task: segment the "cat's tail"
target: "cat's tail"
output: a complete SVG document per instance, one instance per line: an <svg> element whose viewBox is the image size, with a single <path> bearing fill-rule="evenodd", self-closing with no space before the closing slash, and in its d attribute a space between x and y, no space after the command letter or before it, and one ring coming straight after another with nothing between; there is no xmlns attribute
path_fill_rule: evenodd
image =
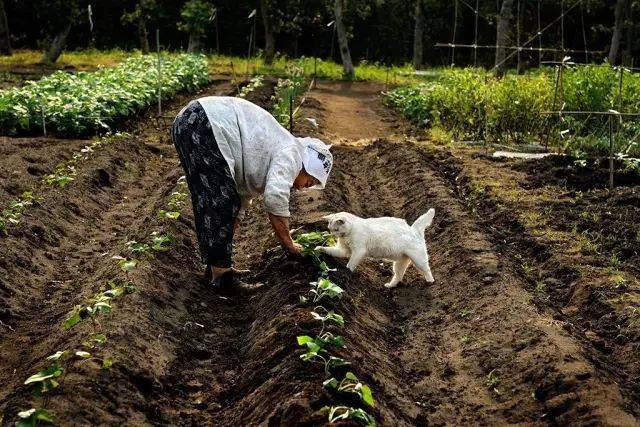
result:
<svg viewBox="0 0 640 427"><path fill-rule="evenodd" d="M424 236L425 229L431 225L433 221L435 214L435 209L431 207L425 214L421 216L415 221L411 227L421 236Z"/></svg>

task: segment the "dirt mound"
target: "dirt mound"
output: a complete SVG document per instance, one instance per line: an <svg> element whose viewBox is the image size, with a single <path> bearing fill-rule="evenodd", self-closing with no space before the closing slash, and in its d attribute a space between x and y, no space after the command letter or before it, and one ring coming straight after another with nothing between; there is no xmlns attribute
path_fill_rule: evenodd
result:
<svg viewBox="0 0 640 427"><path fill-rule="evenodd" d="M578 191L584 191L607 188L609 184L609 164L607 159L588 161L583 165L575 163L579 160L568 156L552 156L541 159L512 163L515 170L526 172L531 177L526 186L534 188L546 185L555 185ZM640 175L637 171L625 170L625 166L621 162L616 161L614 179L616 186L621 187L636 186L640 185Z"/></svg>

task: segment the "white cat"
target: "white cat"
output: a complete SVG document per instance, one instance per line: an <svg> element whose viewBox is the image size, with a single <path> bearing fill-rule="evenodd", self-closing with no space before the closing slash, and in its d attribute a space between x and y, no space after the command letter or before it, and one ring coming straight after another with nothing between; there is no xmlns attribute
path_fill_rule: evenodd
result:
<svg viewBox="0 0 640 427"><path fill-rule="evenodd" d="M432 283L434 279L430 269L426 243L424 236L425 229L432 224L435 213L435 209L431 209L426 213L418 218L411 227L404 219L387 217L366 219L344 212L328 215L322 218L329 220L328 228L332 235L337 238L337 245L332 247L317 247L316 250L337 258L349 258L347 266L353 272L364 258L394 261L393 268L394 275L390 282L386 283L384 287L391 288L396 287L403 277L411 261L423 273L427 282Z"/></svg>

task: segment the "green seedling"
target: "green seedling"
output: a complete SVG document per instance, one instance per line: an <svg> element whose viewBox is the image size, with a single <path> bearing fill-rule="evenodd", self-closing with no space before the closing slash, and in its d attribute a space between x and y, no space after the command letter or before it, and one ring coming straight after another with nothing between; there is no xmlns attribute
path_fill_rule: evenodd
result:
<svg viewBox="0 0 640 427"><path fill-rule="evenodd" d="M294 241L302 246L304 253L309 253L313 252L317 246L330 246L335 245L335 241L332 235L328 232L311 232L297 235L294 239Z"/></svg>
<svg viewBox="0 0 640 427"><path fill-rule="evenodd" d="M472 314L473 314L474 311L472 309L468 308L465 308L461 310L459 315L460 315L461 318L465 318Z"/></svg>
<svg viewBox="0 0 640 427"><path fill-rule="evenodd" d="M145 243L141 243L132 240L126 243L125 245L128 251L133 255L145 255L149 256L151 252L151 246Z"/></svg>
<svg viewBox="0 0 640 427"><path fill-rule="evenodd" d="M306 347L306 352L299 356L303 361L312 362L318 362L324 364L325 372L328 376L330 368L334 368L348 365L350 363L339 357L329 356L327 351L324 347L329 344L340 347L344 346L343 338L326 332L322 337L313 338L309 336L298 336L297 339L298 345Z"/></svg>
<svg viewBox="0 0 640 427"><path fill-rule="evenodd" d="M139 260L134 259L130 259L119 256L113 256L112 259L116 260L117 264L123 272L128 273L132 271L137 267L138 261Z"/></svg>
<svg viewBox="0 0 640 427"><path fill-rule="evenodd" d="M112 300L116 299L125 294L134 293L136 289L133 283L129 282L119 285L114 281L108 281L109 290L96 294L86 305L76 305L63 324L64 329L70 329L72 328L87 318L91 318L95 327L96 321L96 317L101 314L106 314L110 312ZM107 338L99 334L94 336L95 339Z"/></svg>
<svg viewBox="0 0 640 427"><path fill-rule="evenodd" d="M500 383L500 380L497 374L495 369L488 374L485 382L487 387L495 393L500 395L500 393L497 387Z"/></svg>
<svg viewBox="0 0 640 427"><path fill-rule="evenodd" d="M344 420L351 420L367 427L376 427L376 422L372 416L362 409L343 406L337 406L329 408L329 414L328 419L330 423L335 423Z"/></svg>
<svg viewBox="0 0 640 427"><path fill-rule="evenodd" d="M82 345L87 348L90 349L94 349L102 346L107 341L107 337L103 334L95 334L93 337L88 340L83 342Z"/></svg>
<svg viewBox="0 0 640 427"><path fill-rule="evenodd" d="M157 213L157 218L162 220L167 219L175 220L175 219L179 218L180 214L181 213L177 211L173 211L159 210Z"/></svg>
<svg viewBox="0 0 640 427"><path fill-rule="evenodd" d="M612 254L612 255L610 259L610 266L614 269L618 269L621 265L622 262L621 261L617 255L618 254Z"/></svg>
<svg viewBox="0 0 640 427"><path fill-rule="evenodd" d="M31 408L31 409L24 411L18 413L18 419L15 423L15 427L34 427L40 423L54 423L55 419L54 414L50 412L45 409L39 408Z"/></svg>
<svg viewBox="0 0 640 427"><path fill-rule="evenodd" d="M108 358L104 358L102 362L102 368L106 370L110 369L111 368L113 364L113 360Z"/></svg>
<svg viewBox="0 0 640 427"><path fill-rule="evenodd" d="M344 327L345 322L343 316L337 314L333 311L328 311L325 307L319 306L315 308L315 310L310 313L314 319L320 321L322 324L320 335L324 332L327 322L332 322L341 327Z"/></svg>
<svg viewBox="0 0 640 427"><path fill-rule="evenodd" d="M176 191L172 193L168 202L168 207L173 211L178 211L184 207L188 194L180 191Z"/></svg>
<svg viewBox="0 0 640 427"><path fill-rule="evenodd" d="M324 299L331 299L340 298L344 292L344 290L336 284L325 278L321 278L316 282L311 282L312 288L309 292L312 303L317 303Z"/></svg>
<svg viewBox="0 0 640 427"><path fill-rule="evenodd" d="M344 378L340 381L333 377L323 382L325 388L339 392L356 394L362 402L374 408L375 402L370 387L360 382L356 375L351 372L347 372Z"/></svg>
<svg viewBox="0 0 640 427"><path fill-rule="evenodd" d="M545 283L541 281L537 281L536 284L535 289L535 293L538 294L544 294L546 291L546 285Z"/></svg>
<svg viewBox="0 0 640 427"><path fill-rule="evenodd" d="M470 342L470 338L467 336L463 336L460 338L460 342L463 344L466 344Z"/></svg>
<svg viewBox="0 0 640 427"><path fill-rule="evenodd" d="M173 243L174 239L172 235L167 233L165 234L161 234L158 232L153 232L151 235L151 249L158 252L168 251L170 249L169 245Z"/></svg>
<svg viewBox="0 0 640 427"><path fill-rule="evenodd" d="M36 393L39 395L43 394L59 386L59 383L56 379L62 374L63 370L61 366L56 362L48 367L48 368L29 377L23 384L28 385L33 384L36 389Z"/></svg>

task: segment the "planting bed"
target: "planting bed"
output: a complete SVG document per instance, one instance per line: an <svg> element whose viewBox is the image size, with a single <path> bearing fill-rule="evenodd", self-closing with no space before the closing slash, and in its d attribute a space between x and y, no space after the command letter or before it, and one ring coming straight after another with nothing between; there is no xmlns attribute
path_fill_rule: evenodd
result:
<svg viewBox="0 0 640 427"><path fill-rule="evenodd" d="M538 170L545 165L492 160L469 150L440 150L398 136L408 125L383 108L377 95L382 87L371 83L347 85L322 81L300 112L300 132L334 142L335 170L326 191L299 193L293 199L293 227L309 231L323 229L322 215L343 209L364 216L394 215L413 221L430 207L437 209L434 225L426 231L436 283L428 286L411 266L402 286L392 291L383 288L391 273L389 266L367 261L352 275L340 261L327 260L336 270L330 277L346 291L336 308L345 318L345 347L335 353L352 363L349 369L371 388L377 404L371 411L380 425L605 423L624 425L635 424L639 402L633 385L635 336L631 327L623 343L613 332L625 309L611 311L610 295L592 285L611 271L606 235L638 213L633 185L622 189L609 199L604 192L581 193L561 186ZM250 209L235 243L238 266L252 269L252 280L265 282L264 290L250 295L216 293L202 285L189 199L177 219L159 219L157 213L171 204L182 172L173 149L141 120L118 145L107 145L79 167L76 179L62 189L50 188L0 243L0 409L4 426L14 422L17 412L39 404L22 382L47 365L43 358L61 349L74 348L93 330L88 320L65 332L60 326L74 306L89 299L112 277L125 277L111 256L124 254L126 241L144 241L154 230L172 234L171 249L143 259L128 276L138 290L116 301L111 312L99 320L108 340L99 356L114 361L110 369L103 369L96 360L72 361L61 386L52 391L45 407L56 414L58 424L281 425L323 425L328 421L322 407L336 404L335 398L321 387L326 376L321 366L302 362L295 336L317 334L317 325L299 300L319 274L312 260L287 257L276 245L260 202ZM567 253L567 246L539 235L532 218L521 216L533 202L526 197L544 190L551 200L539 205L556 218L566 211L559 227L570 236L574 217L580 233L601 233L600 254ZM633 299L638 247L629 240L628 251L619 253L615 274L624 274L628 306ZM596 227L585 214L604 202L616 206L603 215L605 228ZM23 170L29 161L15 148L14 167L3 163L0 171ZM236 89L230 82L218 82L203 93L230 94ZM273 83L246 96L265 106ZM168 105L168 112L178 112L187 96ZM38 139L23 143L39 154ZM16 193L5 187L0 204ZM305 121L306 116L318 119L319 130ZM489 184L500 177L507 190ZM14 180L27 188L31 178ZM43 170L57 162L45 160ZM566 210L553 210L563 202Z"/></svg>

